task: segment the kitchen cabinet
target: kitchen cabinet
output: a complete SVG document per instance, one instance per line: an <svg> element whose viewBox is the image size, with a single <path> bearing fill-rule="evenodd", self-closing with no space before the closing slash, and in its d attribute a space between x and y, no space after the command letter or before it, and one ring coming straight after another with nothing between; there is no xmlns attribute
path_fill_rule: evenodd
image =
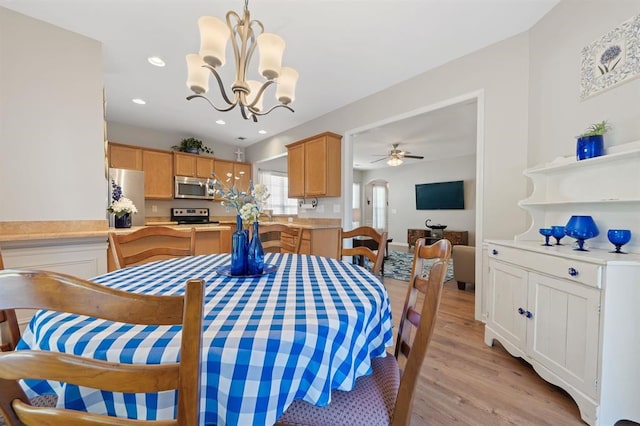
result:
<svg viewBox="0 0 640 426"><path fill-rule="evenodd" d="M177 176L183 176L205 178L211 178L214 171L214 165L215 161L213 157L209 157L193 154L173 152L174 160L174 174Z"/></svg>
<svg viewBox="0 0 640 426"><path fill-rule="evenodd" d="M240 191L248 191L251 179L252 179L252 173L251 164L216 159L214 165L215 174L217 179L218 179L226 186L232 186L235 181L236 188ZM232 177L232 181L226 182L228 172L231 173ZM236 177L240 178L237 180L233 180Z"/></svg>
<svg viewBox="0 0 640 426"><path fill-rule="evenodd" d="M326 132L321 134L287 145L288 155L287 159L288 167L288 180L289 184L288 191L290 197L304 198L309 197L341 197L341 136L330 132Z"/></svg>
<svg viewBox="0 0 640 426"><path fill-rule="evenodd" d="M143 149L142 152L145 187L145 198L152 199L173 199L174 174L173 171L173 156L171 152L157 150Z"/></svg>
<svg viewBox="0 0 640 426"><path fill-rule="evenodd" d="M114 168L137 170L143 170L142 159L142 149L140 148L109 142L108 148L109 162L109 167Z"/></svg>

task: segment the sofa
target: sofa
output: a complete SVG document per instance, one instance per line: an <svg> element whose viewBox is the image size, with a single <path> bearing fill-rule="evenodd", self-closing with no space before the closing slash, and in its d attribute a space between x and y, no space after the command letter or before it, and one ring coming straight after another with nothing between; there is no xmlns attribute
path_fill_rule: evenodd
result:
<svg viewBox="0 0 640 426"><path fill-rule="evenodd" d="M453 245L451 257L453 262L454 281L455 279L457 281L459 290L465 290L467 283L475 285L475 253L476 247L464 245Z"/></svg>

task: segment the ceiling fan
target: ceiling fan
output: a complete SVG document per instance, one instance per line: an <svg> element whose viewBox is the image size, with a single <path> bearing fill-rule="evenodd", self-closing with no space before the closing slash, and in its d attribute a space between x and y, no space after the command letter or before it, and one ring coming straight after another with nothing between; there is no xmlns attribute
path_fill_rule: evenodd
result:
<svg viewBox="0 0 640 426"><path fill-rule="evenodd" d="M402 150L398 149L399 143L394 143L391 150L387 154L377 155L383 157L381 158L370 162L375 163L384 160L388 158L389 165L398 165L402 163L402 159L407 158L420 159L424 159L424 156L413 155L409 155L411 152L406 152ZM390 164L395 163L397 164Z"/></svg>

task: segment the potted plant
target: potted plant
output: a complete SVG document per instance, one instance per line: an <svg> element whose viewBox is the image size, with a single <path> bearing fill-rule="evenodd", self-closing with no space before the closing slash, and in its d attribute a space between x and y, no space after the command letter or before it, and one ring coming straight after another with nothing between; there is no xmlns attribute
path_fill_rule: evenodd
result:
<svg viewBox="0 0 640 426"><path fill-rule="evenodd" d="M187 152L197 154L201 151L211 154L214 154L213 150L203 144L201 140L191 137L192 138L186 138L181 141L180 145L175 145L171 148L182 152Z"/></svg>
<svg viewBox="0 0 640 426"><path fill-rule="evenodd" d="M604 154L604 139L603 135L611 128L604 119L603 121L593 124L583 133L577 137L577 159L582 160L600 156Z"/></svg>

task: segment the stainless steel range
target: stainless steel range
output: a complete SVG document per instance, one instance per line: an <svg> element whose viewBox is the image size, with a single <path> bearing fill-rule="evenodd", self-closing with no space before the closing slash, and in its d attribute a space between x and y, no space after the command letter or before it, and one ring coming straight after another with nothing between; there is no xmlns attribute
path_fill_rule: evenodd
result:
<svg viewBox="0 0 640 426"><path fill-rule="evenodd" d="M209 218L209 208L171 208L171 221L176 221L180 224L215 224L220 223L217 221L211 221Z"/></svg>

